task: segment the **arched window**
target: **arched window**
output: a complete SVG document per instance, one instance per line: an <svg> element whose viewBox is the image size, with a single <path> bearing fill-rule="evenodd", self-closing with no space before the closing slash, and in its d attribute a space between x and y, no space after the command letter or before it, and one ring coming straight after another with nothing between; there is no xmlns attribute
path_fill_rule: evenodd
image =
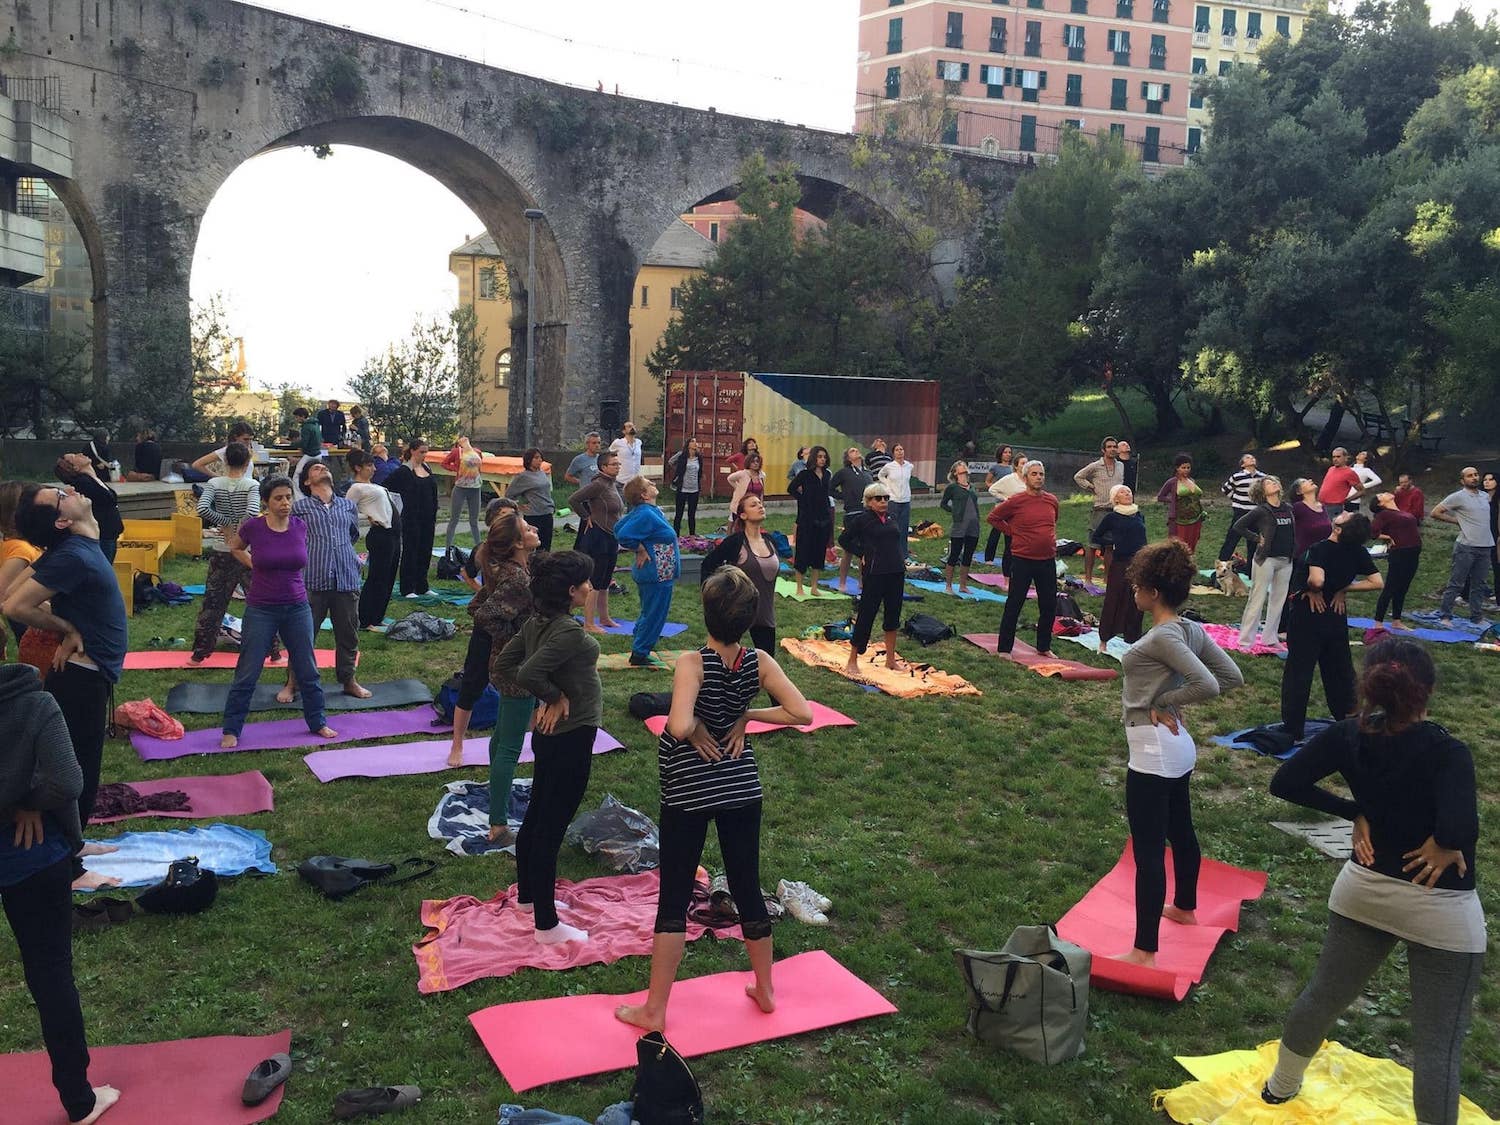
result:
<svg viewBox="0 0 1500 1125"><path fill-rule="evenodd" d="M508 387L511 371L511 349L505 349L498 353L495 360L495 385L497 389L504 389Z"/></svg>

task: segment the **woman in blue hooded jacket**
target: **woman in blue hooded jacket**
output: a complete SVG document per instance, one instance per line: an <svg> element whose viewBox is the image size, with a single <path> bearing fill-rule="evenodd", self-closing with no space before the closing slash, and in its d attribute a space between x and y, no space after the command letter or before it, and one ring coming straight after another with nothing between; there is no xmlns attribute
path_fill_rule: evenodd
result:
<svg viewBox="0 0 1500 1125"><path fill-rule="evenodd" d="M656 504L659 489L645 476L636 476L626 483L623 496L628 510L616 523L613 530L620 546L636 552L631 574L637 584L641 607L632 634L632 650L629 660L633 666L652 666L655 662L652 653L666 622L676 580L681 573L681 561L676 532Z"/></svg>

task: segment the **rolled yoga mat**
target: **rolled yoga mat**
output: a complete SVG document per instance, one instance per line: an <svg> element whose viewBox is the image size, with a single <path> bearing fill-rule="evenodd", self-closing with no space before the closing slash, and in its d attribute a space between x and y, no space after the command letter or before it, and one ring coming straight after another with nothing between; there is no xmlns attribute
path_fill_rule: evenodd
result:
<svg viewBox="0 0 1500 1125"><path fill-rule="evenodd" d="M359 699L344 694L337 684L324 684L325 711L336 712L382 710L433 702L433 692L419 679L403 679L363 684L373 694L367 699ZM165 710L173 714L223 714L231 686L227 683L180 683L172 687L167 694ZM301 711L300 697L291 703L279 703L275 697L285 681L266 682L263 678L252 695L249 711Z"/></svg>
<svg viewBox="0 0 1500 1125"><path fill-rule="evenodd" d="M304 757L304 761L319 781L325 783L349 777L385 777L437 773L449 769L446 763L451 744L450 738L406 743L389 744L340 750L316 751ZM461 766L452 768L487 768L489 763L489 736L465 739ZM601 728L595 735L592 753L598 755L624 749L624 745ZM534 761L531 745L531 732L526 733L519 761L524 763Z"/></svg>
<svg viewBox="0 0 1500 1125"><path fill-rule="evenodd" d="M777 1003L775 1012L764 1014L743 992L749 977L744 969L677 981L671 993L671 1045L688 1058L897 1012L894 1005L820 949L777 961L772 971ZM615 1006L643 1002L645 991L624 995L579 995L498 1005L472 1014L470 1020L489 1054L513 1089L519 1092L552 1082L636 1067L639 1030L614 1018Z"/></svg>
<svg viewBox="0 0 1500 1125"><path fill-rule="evenodd" d="M223 1036L118 1046L89 1046L89 1080L93 1086L110 1085L123 1092L120 1101L100 1119L114 1125L251 1125L273 1118L280 1107L286 1086L277 1087L267 1100L252 1108L240 1102L245 1078L258 1063L274 1054L290 1052L291 1032L286 1030L261 1037ZM45 1050L0 1055L0 1090L4 1090L6 1125L55 1125L65 1119L51 1080L51 1065Z"/></svg>
<svg viewBox="0 0 1500 1125"><path fill-rule="evenodd" d="M791 728L786 724L769 723L758 721L751 721L747 726L747 733L754 735L788 729L795 729L804 733L808 733L826 727L846 727L859 725L855 720L817 702L808 701L814 717L808 725ZM666 726L668 716L658 715L644 719L644 724L653 735L660 736Z"/></svg>
<svg viewBox="0 0 1500 1125"><path fill-rule="evenodd" d="M195 666L188 664L192 653L187 650L146 650L126 653L123 666L125 670L177 670L233 669L237 667L239 654L235 652L213 652L200 664ZM319 649L314 652L316 664L319 669L331 669L335 667L336 651ZM284 655L280 661L266 660L264 667L285 669L288 665Z"/></svg>
<svg viewBox="0 0 1500 1125"><path fill-rule="evenodd" d="M1261 897L1267 883L1266 873L1241 869L1206 858L1202 860L1198 888L1197 925L1182 925L1162 918L1156 967L1127 963L1116 959L1133 948L1135 937L1135 864L1131 842L1127 842L1119 862L1056 924L1057 935L1092 952L1091 982L1095 987L1161 999L1182 1000L1191 986L1202 979L1208 961L1224 932L1238 930L1241 903ZM1174 878L1169 849L1166 863L1168 904L1172 901Z"/></svg>
<svg viewBox="0 0 1500 1125"><path fill-rule="evenodd" d="M435 714L430 707L402 711L354 713L338 717L335 738L324 738L308 730L302 717L245 724L236 747L227 750L218 746L222 731L217 727L187 732L181 740L164 740L133 732L130 740L143 761L172 759L195 754L233 753L242 751L289 750L439 731L451 724L434 725Z"/></svg>
<svg viewBox="0 0 1500 1125"><path fill-rule="evenodd" d="M140 812L108 817L91 816L90 824L114 823L129 818L160 817L194 819L210 819L274 811L273 787L259 770L230 775L210 775L135 782L129 782L130 787L143 797L167 791L182 791L188 796L188 808L178 811L145 810Z"/></svg>

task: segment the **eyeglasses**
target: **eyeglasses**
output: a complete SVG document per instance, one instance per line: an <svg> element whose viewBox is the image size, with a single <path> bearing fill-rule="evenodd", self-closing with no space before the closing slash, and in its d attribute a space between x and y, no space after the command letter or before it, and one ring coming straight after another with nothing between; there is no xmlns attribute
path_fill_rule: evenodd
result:
<svg viewBox="0 0 1500 1125"><path fill-rule="evenodd" d="M870 500L875 501L888 502L890 498L888 496L880 495L869 497Z"/></svg>
<svg viewBox="0 0 1500 1125"><path fill-rule="evenodd" d="M56 488L53 490L57 495L59 508L68 495L67 491L62 488Z"/></svg>

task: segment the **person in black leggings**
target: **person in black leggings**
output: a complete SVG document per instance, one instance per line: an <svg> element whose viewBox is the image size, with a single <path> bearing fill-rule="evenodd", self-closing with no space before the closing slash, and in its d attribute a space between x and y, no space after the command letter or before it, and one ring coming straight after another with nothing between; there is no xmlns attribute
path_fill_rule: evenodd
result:
<svg viewBox="0 0 1500 1125"><path fill-rule="evenodd" d="M848 517L838 545L862 559L862 586L845 675L858 678L858 660L868 646L877 610L883 608L883 626L887 667L895 670L899 665L896 648L905 578L905 530L897 520L887 515L889 494L884 483L878 481L866 487L864 494L866 510Z"/></svg>
<svg viewBox="0 0 1500 1125"><path fill-rule="evenodd" d="M648 996L644 1004L617 1007L616 1018L649 1031L664 1031L669 996L685 947L688 908L710 821L715 824L730 890L739 914L742 934L755 979L745 992L766 1014L774 1010L771 925L760 888L759 855L762 793L755 757L745 730L750 721L800 725L811 721L811 708L769 653L743 647L740 641L757 613L758 594L751 580L739 569L725 566L704 582L701 595L709 640L700 650L683 655L675 666L671 708L658 748L661 807L660 885ZM777 706L752 710L748 707L764 689Z"/></svg>
<svg viewBox="0 0 1500 1125"><path fill-rule="evenodd" d="M1405 597L1418 570L1422 548L1422 542L1419 523L1415 517L1397 507L1395 493L1383 492L1374 499L1375 511L1371 526L1372 535L1389 543L1386 580L1377 601L1374 619L1377 623L1384 623L1388 609L1392 611L1392 628L1406 628L1402 620Z"/></svg>
<svg viewBox="0 0 1500 1125"><path fill-rule="evenodd" d="M487 630L475 627L470 634L461 675L460 688L455 702L452 739L447 764L448 768L459 768L462 764L463 750L473 710L490 683L489 669L492 655L491 635ZM463 576L464 582L477 592L480 585L479 550L475 549L466 561ZM490 501L484 512L487 529L500 511L515 511L519 506L512 500L502 497ZM472 617L477 606L471 601L467 608Z"/></svg>

